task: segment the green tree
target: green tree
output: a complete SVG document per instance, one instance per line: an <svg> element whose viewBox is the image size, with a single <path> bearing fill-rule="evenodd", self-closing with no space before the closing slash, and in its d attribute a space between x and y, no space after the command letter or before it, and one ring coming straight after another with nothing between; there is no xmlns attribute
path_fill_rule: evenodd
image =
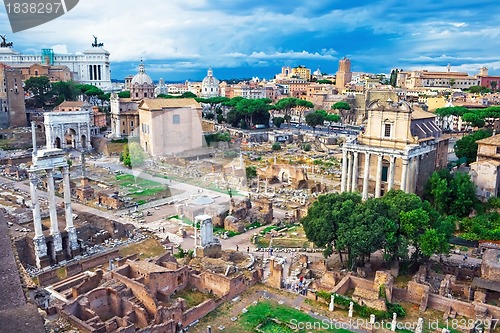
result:
<svg viewBox="0 0 500 333"><path fill-rule="evenodd" d="M284 119L283 117L273 117L272 121L274 125L276 128L280 128L281 124L283 124L285 120Z"/></svg>
<svg viewBox="0 0 500 333"><path fill-rule="evenodd" d="M48 77L44 76L37 77L32 77L24 82L24 90L32 94L34 98L35 104L38 107L43 107L46 103L50 97L51 84Z"/></svg>
<svg viewBox="0 0 500 333"><path fill-rule="evenodd" d="M290 124L291 116L291 110L295 108L298 104L299 99L291 97L287 97L289 98L284 98L279 100L274 106L274 109L281 110L284 114L284 118L287 123Z"/></svg>
<svg viewBox="0 0 500 333"><path fill-rule="evenodd" d="M490 93L491 91L492 90L486 87L478 86L472 86L469 88L469 92L477 94L481 94Z"/></svg>
<svg viewBox="0 0 500 333"><path fill-rule="evenodd" d="M456 141L455 148L455 153L458 158L465 157L467 165L471 163L476 161L478 145L475 141L489 137L492 135L490 131L484 130L479 130L469 135L467 135Z"/></svg>
<svg viewBox="0 0 500 333"><path fill-rule="evenodd" d="M246 174L246 178L249 180L257 177L257 170L255 166L248 166L245 168Z"/></svg>
<svg viewBox="0 0 500 333"><path fill-rule="evenodd" d="M458 172L451 174L446 168L433 173L429 179L426 187L426 191L425 195L436 210L442 214L453 215L464 217L469 215L478 203L475 186L467 173Z"/></svg>
<svg viewBox="0 0 500 333"><path fill-rule="evenodd" d="M484 119L482 118L481 114L480 114L473 112L464 113L462 117L463 121L467 122L473 127L484 127L485 123Z"/></svg>
<svg viewBox="0 0 500 333"><path fill-rule="evenodd" d="M129 98L131 97L130 92L131 91L126 90L128 91L122 91L117 94L119 98Z"/></svg>
<svg viewBox="0 0 500 333"><path fill-rule="evenodd" d="M465 113L469 112L470 111L466 108L461 106L455 106L453 107L449 107L437 108L434 113L439 116L442 117L446 117L451 115L460 117Z"/></svg>
<svg viewBox="0 0 500 333"><path fill-rule="evenodd" d="M389 84L393 86L394 87L396 87L397 83L397 76L399 72L399 69L395 69L391 70L391 76L390 74Z"/></svg>
<svg viewBox="0 0 500 333"><path fill-rule="evenodd" d="M276 151L281 149L281 147L280 143L276 142L272 144L272 150L275 150Z"/></svg>
<svg viewBox="0 0 500 333"><path fill-rule="evenodd" d="M122 161L125 166L130 167L138 167L144 164L144 162L147 156L146 154L138 142L130 142L124 146L124 150L120 156L120 161Z"/></svg>
<svg viewBox="0 0 500 333"><path fill-rule="evenodd" d="M336 193L329 193L318 197L309 208L306 216L301 221L308 240L312 241L316 246L325 248L324 254L326 258L332 254L334 248L339 249L336 244L339 234L338 229L341 222L353 211L356 206L361 203L361 196L357 193L345 192L340 194ZM342 255L339 251L340 259L342 261Z"/></svg>
<svg viewBox="0 0 500 333"><path fill-rule="evenodd" d="M51 93L55 99L54 104L57 105L61 104L64 101L75 101L80 93L80 91L77 87L76 83L73 81L60 81L52 84Z"/></svg>
<svg viewBox="0 0 500 333"><path fill-rule="evenodd" d="M218 114L216 118L218 124L220 124L224 122L225 120L224 116L222 114Z"/></svg>
<svg viewBox="0 0 500 333"><path fill-rule="evenodd" d="M451 88L456 84L455 79L451 78L449 81L449 83Z"/></svg>
<svg viewBox="0 0 500 333"><path fill-rule="evenodd" d="M315 112L310 112L312 113L308 113L305 117L306 124L312 127L314 132L316 127L319 125L323 125L323 124L325 120L325 116L321 113Z"/></svg>
<svg viewBox="0 0 500 333"><path fill-rule="evenodd" d="M215 114L211 112L206 112L208 113L203 113L205 119L210 120L216 119L215 118Z"/></svg>
<svg viewBox="0 0 500 333"><path fill-rule="evenodd" d="M344 123L348 122L350 118L350 113L351 107L348 102L343 101L339 101L332 105L332 109L336 110L339 112L341 120Z"/></svg>
<svg viewBox="0 0 500 333"><path fill-rule="evenodd" d="M197 96L197 95L193 93L188 91L189 92L183 92L185 93L181 94L180 98L195 98L196 100Z"/></svg>

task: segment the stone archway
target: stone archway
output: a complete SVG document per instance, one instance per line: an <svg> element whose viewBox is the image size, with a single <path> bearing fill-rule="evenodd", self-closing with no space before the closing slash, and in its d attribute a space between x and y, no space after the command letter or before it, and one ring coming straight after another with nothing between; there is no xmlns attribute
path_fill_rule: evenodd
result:
<svg viewBox="0 0 500 333"><path fill-rule="evenodd" d="M86 149L87 147L87 139L86 135L82 135L81 138L80 142L82 147L82 148Z"/></svg>
<svg viewBox="0 0 500 333"><path fill-rule="evenodd" d="M279 178L280 181L284 183L290 183L292 179L289 170L281 170L281 171L278 178Z"/></svg>
<svg viewBox="0 0 500 333"><path fill-rule="evenodd" d="M61 149L61 139L60 137L56 137L54 143L55 148Z"/></svg>
<svg viewBox="0 0 500 333"><path fill-rule="evenodd" d="M76 132L75 130L71 128L67 128L64 134L64 139L67 147L68 146L74 148L76 148Z"/></svg>

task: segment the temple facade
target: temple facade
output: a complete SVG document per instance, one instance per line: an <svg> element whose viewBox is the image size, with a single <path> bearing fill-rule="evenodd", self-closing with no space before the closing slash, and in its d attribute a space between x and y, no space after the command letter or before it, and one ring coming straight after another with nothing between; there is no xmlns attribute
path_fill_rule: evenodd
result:
<svg viewBox="0 0 500 333"><path fill-rule="evenodd" d="M341 192L352 191L361 192L364 200L370 197L379 197L392 189L399 189L409 193L422 193L426 182L434 170L446 167L448 142L446 139L441 139L441 129L435 125L433 114L419 110L414 110L407 102L394 102L389 99L385 101L377 100L371 102L366 109L367 121L365 131L353 140L344 144L342 150L343 155L342 164Z"/></svg>

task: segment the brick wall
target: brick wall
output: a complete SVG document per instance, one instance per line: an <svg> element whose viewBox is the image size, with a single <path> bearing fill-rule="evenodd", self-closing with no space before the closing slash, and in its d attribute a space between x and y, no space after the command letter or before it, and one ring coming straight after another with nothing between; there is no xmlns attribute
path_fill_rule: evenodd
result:
<svg viewBox="0 0 500 333"><path fill-rule="evenodd" d="M184 312L182 318L182 323L184 327L185 327L195 321L200 319L212 311L217 307L217 305L214 301L214 300L209 299L211 300L207 300L200 304Z"/></svg>

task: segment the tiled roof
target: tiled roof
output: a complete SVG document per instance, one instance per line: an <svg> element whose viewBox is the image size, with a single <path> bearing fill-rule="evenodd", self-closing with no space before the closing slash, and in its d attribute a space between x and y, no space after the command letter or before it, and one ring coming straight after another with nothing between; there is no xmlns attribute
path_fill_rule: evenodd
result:
<svg viewBox="0 0 500 333"><path fill-rule="evenodd" d="M157 98L155 99L145 99L140 103L139 108L148 110L160 110L166 108L194 107L197 108L201 106L195 99L191 98L181 98L169 99Z"/></svg>
<svg viewBox="0 0 500 333"><path fill-rule="evenodd" d="M476 141L477 144L482 144L491 145L500 146L500 134L499 134L486 138Z"/></svg>

